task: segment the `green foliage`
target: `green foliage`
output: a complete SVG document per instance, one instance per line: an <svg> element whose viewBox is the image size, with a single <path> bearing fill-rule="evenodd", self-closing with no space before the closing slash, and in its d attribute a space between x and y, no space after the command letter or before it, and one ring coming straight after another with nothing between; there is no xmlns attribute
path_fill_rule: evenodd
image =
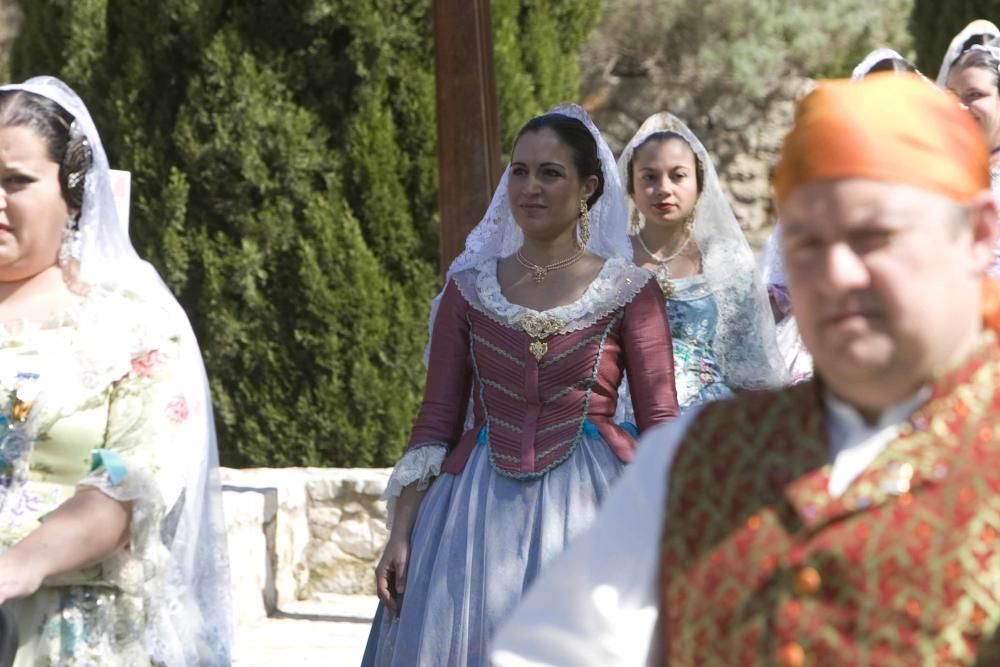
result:
<svg viewBox="0 0 1000 667"><path fill-rule="evenodd" d="M11 47L14 39L19 32L22 17L21 12L16 0L0 0L0 80L7 81L10 77L10 66L9 59Z"/></svg>
<svg viewBox="0 0 1000 667"><path fill-rule="evenodd" d="M757 0L713 0L709 2L690 2L686 0L608 0L601 32L607 42L601 51L602 58L618 61L616 66L626 71L665 70L666 76L699 101L701 88L708 88L707 96L737 98L744 104L753 104L768 98L790 76L824 77L849 75L854 66L874 47L889 46L906 55L909 45L905 21L913 0ZM712 108L702 99L699 108Z"/></svg>
<svg viewBox="0 0 1000 667"><path fill-rule="evenodd" d="M601 0L492 0L491 12L494 29L494 48L502 147L509 149L515 134L526 121L557 103L577 101L580 72L578 50L596 25L601 13Z"/></svg>
<svg viewBox="0 0 1000 667"><path fill-rule="evenodd" d="M439 285L433 59L430 0L32 0L23 4L24 23L10 62L15 79L48 72L64 78L88 101L114 165L133 171L132 238L141 254L153 261L186 308L200 340L210 375L224 464L369 466L392 464L405 442L421 396L427 305ZM578 97L575 50L597 17L597 0L497 2L497 80L507 137L526 118L555 102Z"/></svg>
<svg viewBox="0 0 1000 667"><path fill-rule="evenodd" d="M936 76L951 40L970 22L976 19L987 19L995 23L1000 22L1000 0L951 0L944 2L929 0L914 0L909 26L916 49L918 66L932 78Z"/></svg>

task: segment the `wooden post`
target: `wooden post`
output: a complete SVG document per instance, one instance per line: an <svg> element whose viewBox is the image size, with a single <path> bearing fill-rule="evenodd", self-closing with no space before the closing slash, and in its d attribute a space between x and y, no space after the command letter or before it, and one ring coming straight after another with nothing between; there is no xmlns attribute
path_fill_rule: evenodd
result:
<svg viewBox="0 0 1000 667"><path fill-rule="evenodd" d="M437 129L439 174L440 258L442 271L446 271L451 262L463 249L466 236L484 215L501 174L501 159L489 0L433 0L433 13L436 77Z"/></svg>

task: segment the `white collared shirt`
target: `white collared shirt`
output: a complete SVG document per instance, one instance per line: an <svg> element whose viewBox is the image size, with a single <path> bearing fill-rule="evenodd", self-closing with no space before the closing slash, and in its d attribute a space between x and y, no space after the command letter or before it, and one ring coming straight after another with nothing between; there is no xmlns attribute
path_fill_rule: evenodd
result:
<svg viewBox="0 0 1000 667"><path fill-rule="evenodd" d="M885 448L887 444L898 436L900 427L930 396L930 388L924 388L908 399L885 410L875 424L869 424L855 408L828 393L823 397L827 415L828 436L832 466L828 489L831 496L836 498L842 495L854 480L864 472Z"/></svg>
<svg viewBox="0 0 1000 667"><path fill-rule="evenodd" d="M495 638L492 659L495 667L639 667L652 663L659 594L656 585L668 485L668 472L681 441L698 410L692 409L676 420L653 429L643 437L636 457L613 489L593 526L548 566ZM930 395L926 387L909 399L885 410L876 424L868 424L854 408L832 396L825 397L832 469L828 488L833 497L840 496L898 434L900 427Z"/></svg>

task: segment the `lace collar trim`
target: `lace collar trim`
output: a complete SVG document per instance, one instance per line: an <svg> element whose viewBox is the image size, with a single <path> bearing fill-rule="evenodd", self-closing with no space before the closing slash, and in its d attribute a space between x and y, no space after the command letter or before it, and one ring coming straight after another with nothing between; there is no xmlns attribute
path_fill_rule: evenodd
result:
<svg viewBox="0 0 1000 667"><path fill-rule="evenodd" d="M105 323L110 312L119 315L123 312L134 312L141 301L137 295L124 288L111 285L91 286L87 294L73 294L65 306L40 319L31 319L19 317L0 322L0 346L11 344L22 344L43 331L59 330L64 327L81 327L97 322ZM146 319L153 312L151 308L144 306L146 312L136 320ZM120 329L125 323L118 323Z"/></svg>
<svg viewBox="0 0 1000 667"><path fill-rule="evenodd" d="M453 278L459 290L471 306L500 324L511 328L521 330L520 320L525 317L542 317L561 320L566 323L562 330L562 334L586 328L631 302L654 274L623 257L616 256L606 260L598 274L578 300L542 312L510 302L502 293L497 276L497 258L492 258L484 261L474 268L456 274Z"/></svg>
<svg viewBox="0 0 1000 667"><path fill-rule="evenodd" d="M123 288L95 288L44 320L12 319L0 327L0 394L22 371L40 374L37 400L31 415L40 415L41 422L32 417L32 424L51 424L62 415L69 414L92 398L96 391L120 379L132 369L132 362L153 351L166 350L170 340L179 336L166 311L157 305L142 300L138 295Z"/></svg>

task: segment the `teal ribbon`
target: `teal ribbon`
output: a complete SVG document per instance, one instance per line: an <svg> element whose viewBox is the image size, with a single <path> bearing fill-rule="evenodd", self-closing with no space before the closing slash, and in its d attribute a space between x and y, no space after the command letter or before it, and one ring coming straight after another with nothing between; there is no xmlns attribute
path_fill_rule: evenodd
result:
<svg viewBox="0 0 1000 667"><path fill-rule="evenodd" d="M128 469L126 465L119 454L111 450L101 449L97 449L92 451L91 473L103 467L107 473L112 486L117 486L128 476Z"/></svg>

